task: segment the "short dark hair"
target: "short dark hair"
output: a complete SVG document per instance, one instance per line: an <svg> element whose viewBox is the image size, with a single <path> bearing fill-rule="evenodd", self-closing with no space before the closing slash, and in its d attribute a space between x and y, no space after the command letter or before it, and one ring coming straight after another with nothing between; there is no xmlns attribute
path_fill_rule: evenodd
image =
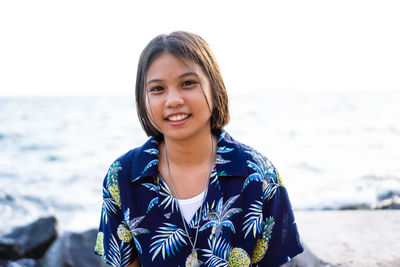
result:
<svg viewBox="0 0 400 267"><path fill-rule="evenodd" d="M137 72L135 93L137 113L142 126L148 136L152 136L159 140L163 140L163 134L155 128L150 119L147 112L145 95L147 71L152 61L164 52L168 52L177 57L182 57L193 60L202 68L209 80L212 94L213 108L211 112L210 126L213 134L217 135L220 131L229 121L229 115L228 98L224 82L218 65L214 55L205 40L199 36L195 34L183 31L177 31L169 34L162 34L157 36L150 41L141 53L138 64Z"/></svg>

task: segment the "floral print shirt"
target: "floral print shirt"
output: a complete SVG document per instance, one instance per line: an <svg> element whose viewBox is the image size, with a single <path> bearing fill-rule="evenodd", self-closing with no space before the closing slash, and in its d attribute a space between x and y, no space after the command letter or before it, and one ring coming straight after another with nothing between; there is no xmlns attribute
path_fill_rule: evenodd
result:
<svg viewBox="0 0 400 267"><path fill-rule="evenodd" d="M225 131L221 131L218 139L215 166L210 177L207 194L202 208L197 210L190 223L182 220L177 201L158 172L158 142L151 137L143 146L132 150L117 159L110 167L103 184L103 202L100 225L95 248L95 253L101 256L104 261L113 266L125 266L130 264L139 256L142 266L190 266L190 256L193 251L183 224L186 224L190 237L194 239L196 228L199 222L198 239L196 245L196 251L201 266L280 266L303 251L288 195L277 171L270 161L253 149L236 141Z"/></svg>

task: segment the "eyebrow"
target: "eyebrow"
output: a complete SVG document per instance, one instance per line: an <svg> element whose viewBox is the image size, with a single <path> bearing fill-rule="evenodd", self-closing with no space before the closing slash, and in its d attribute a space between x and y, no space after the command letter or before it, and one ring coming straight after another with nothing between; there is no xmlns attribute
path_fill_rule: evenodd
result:
<svg viewBox="0 0 400 267"><path fill-rule="evenodd" d="M179 79L183 78L187 76L191 76L193 75L197 77L199 77L197 73L193 72L187 72L182 74L177 78ZM148 86L151 82L152 83L162 82L164 80L158 79L153 79L149 81L148 80L147 84Z"/></svg>

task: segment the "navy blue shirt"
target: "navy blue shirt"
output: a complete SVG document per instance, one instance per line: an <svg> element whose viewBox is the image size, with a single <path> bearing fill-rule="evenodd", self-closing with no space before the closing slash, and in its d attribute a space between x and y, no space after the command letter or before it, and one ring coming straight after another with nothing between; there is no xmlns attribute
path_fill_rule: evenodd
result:
<svg viewBox="0 0 400 267"><path fill-rule="evenodd" d="M190 236L193 240L200 219L198 238L196 248L199 261L202 266L279 266L303 251L288 195L277 171L268 159L253 149L236 141L225 132L221 131L217 145L215 166L210 177L207 194L200 214L200 207L196 212L189 224L182 220L178 203L160 175L158 169L158 142L152 137L143 146L133 149L116 160L110 167L103 184L103 202L100 225L96 243L95 252L102 257L105 262L113 266L126 266L139 257L142 266L187 266L187 258L193 251L183 224L186 224Z"/></svg>

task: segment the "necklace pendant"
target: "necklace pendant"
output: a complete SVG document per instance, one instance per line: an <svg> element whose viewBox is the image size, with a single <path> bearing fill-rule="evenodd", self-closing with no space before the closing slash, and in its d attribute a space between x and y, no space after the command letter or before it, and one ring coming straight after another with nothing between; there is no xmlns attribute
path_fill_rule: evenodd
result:
<svg viewBox="0 0 400 267"><path fill-rule="evenodd" d="M197 257L197 253L196 249L193 249L191 253L186 260L185 266L188 267L200 267L200 264Z"/></svg>

